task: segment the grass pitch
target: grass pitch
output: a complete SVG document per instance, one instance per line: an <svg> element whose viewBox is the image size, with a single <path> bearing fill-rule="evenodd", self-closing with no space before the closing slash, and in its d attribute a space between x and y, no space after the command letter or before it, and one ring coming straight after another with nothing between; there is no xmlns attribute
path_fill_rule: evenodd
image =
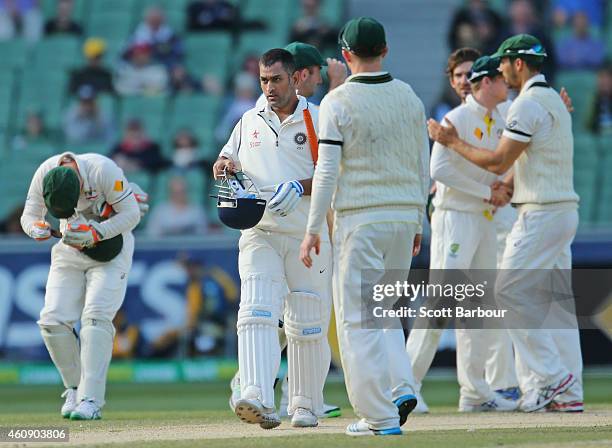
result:
<svg viewBox="0 0 612 448"><path fill-rule="evenodd" d="M354 418L342 383L330 382L326 389L326 401L343 407L343 418L323 420L319 428L295 430L285 421L278 429L265 431L254 425L242 424L230 411L227 404L229 386L227 382L192 384L111 384L108 388L108 402L103 411L103 420L91 422L73 422L61 419L59 413L61 388L57 386L0 386L0 428L31 427L70 427L71 446L182 447L198 446L231 448L236 447L267 447L271 446L296 447L352 446L469 447L513 446L530 447L612 447L612 377L586 377L585 383L587 410L584 414L518 413L458 414L456 410L458 387L454 380L431 380L426 383L423 390L431 409L430 415L412 415L404 427L405 435L401 437L375 437L349 438L341 433Z"/></svg>

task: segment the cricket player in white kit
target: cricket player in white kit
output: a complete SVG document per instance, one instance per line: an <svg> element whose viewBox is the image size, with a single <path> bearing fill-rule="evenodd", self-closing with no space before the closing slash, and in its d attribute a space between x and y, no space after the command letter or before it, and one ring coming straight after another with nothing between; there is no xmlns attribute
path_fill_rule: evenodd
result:
<svg viewBox="0 0 612 448"><path fill-rule="evenodd" d="M44 220L47 212L60 220L60 230L62 238L52 249L50 270L46 285L45 302L38 322L44 342L66 388L61 412L64 417L79 420L101 419L101 409L105 403L106 377L112 354L114 331L112 321L124 298L134 249L134 240L131 231L139 223L141 214L137 200L121 169L110 158L97 154L77 155L67 152L51 157L40 165L32 179L21 221L22 228L27 235L37 240L43 240L60 235ZM80 319L81 326L78 338L74 327Z"/></svg>
<svg viewBox="0 0 612 448"><path fill-rule="evenodd" d="M379 280L393 282L407 279L413 254L420 250L421 228L429 185L428 165L429 154L423 105L409 85L393 78L388 72L382 71L382 60L387 52L385 30L375 19L362 17L349 21L340 32L339 41L343 48L342 53L352 73L345 83L328 94L321 103L319 129L320 156L315 173L312 201L306 234L301 249L301 260L314 272L323 255L326 236L325 217L333 197L334 223L334 305L344 373L349 398L356 413L362 420L347 427L347 435L400 435L402 425L416 404L410 362L404 347L404 338L398 318L393 329L367 329L362 314L372 298L362 297L362 271L375 270ZM375 286L368 283L363 289Z"/></svg>
<svg viewBox="0 0 612 448"><path fill-rule="evenodd" d="M436 142L433 147L430 168L432 178L436 181L436 195L433 201L435 208L431 222L432 232L430 269L488 270L492 274L497 265L497 229L494 216L497 207L505 207L511 196L511 189L502 183L502 178L475 165ZM473 94L467 96L465 103L449 112L445 118L456 126L458 136L467 142L494 151L501 137L507 108L507 87L498 69L499 61L485 56L475 61L469 75ZM507 400L501 393L496 393L486 379L487 365L495 353L491 349L498 351L509 350L512 361L512 346L505 330L485 330L467 329L457 325L456 329L458 381L461 387L459 410L464 412L485 411L514 411L517 406L517 401ZM509 371L510 376L514 378L512 384L504 384L503 389L517 385L513 362L508 365L490 365L489 370L497 368Z"/></svg>
<svg viewBox="0 0 612 448"><path fill-rule="evenodd" d="M559 94L549 87L539 69L547 53L534 36L522 34L505 40L494 56L502 59L500 67L508 86L520 89L520 94L510 107L503 136L495 152L480 148L459 139L454 127L444 127L432 120L428 121L430 136L480 167L498 174L505 172L514 164L514 191L512 202L518 206L519 216L508 238L502 262L502 271L496 284L497 296L501 303L519 310L523 319L544 321L547 316L534 298L533 283L546 271L571 269L571 257L570 246L575 234L578 222L578 197L573 188L573 140L570 115ZM513 328L510 321L509 329L518 357L529 373L530 389L524 392L520 407L524 412L532 412L550 406L572 411L582 411L582 362L577 328L553 329ZM552 306L548 312L560 316L558 307Z"/></svg>
<svg viewBox="0 0 612 448"><path fill-rule="evenodd" d="M299 262L299 246L305 230L310 202L309 197L316 158L316 144L317 110L304 98L296 95L295 86L299 73L295 71L293 55L283 49L274 49L265 53L260 60L260 82L268 103L262 108L255 108L245 113L237 125L214 166L215 175L219 176L225 168L231 171L241 169L261 191L270 191L272 196L262 219L255 227L242 232L239 245L239 271L241 279L241 299L238 320L239 362L241 398L235 405L235 412L246 423L258 423L267 430L281 423L275 409L273 385L279 368L280 356L278 324L284 304L284 327L288 341L289 387L289 409L293 426L302 427L315 426L323 405L323 387L330 361L330 351L326 340L331 302L331 248L326 226L322 255L317 261L316 269L308 270Z"/></svg>
<svg viewBox="0 0 612 448"><path fill-rule="evenodd" d="M313 96L322 81L321 73L324 66L327 70L329 79L329 89L332 90L343 83L347 76L346 67L342 62L329 58L325 61L316 47L300 42L292 42L283 49L291 53L294 59L296 71L299 75L295 86L297 94L306 98ZM232 391L229 402L231 410L235 411L235 402L241 398L239 370L231 380L230 386ZM281 394L279 414L282 418L287 416L288 400L288 376L285 376L281 384ZM324 403L323 409L319 417L339 417L341 413L340 407ZM280 327L279 334L281 351L287 347L287 340L284 329ZM265 109L267 102L266 96L262 93L255 106L259 110ZM309 103L309 108L319 110L317 106ZM322 366L326 375L330 366Z"/></svg>

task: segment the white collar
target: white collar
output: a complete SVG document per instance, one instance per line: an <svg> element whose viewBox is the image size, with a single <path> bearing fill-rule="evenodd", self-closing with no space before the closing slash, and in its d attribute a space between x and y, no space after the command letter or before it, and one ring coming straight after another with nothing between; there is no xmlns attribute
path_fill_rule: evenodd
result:
<svg viewBox="0 0 612 448"><path fill-rule="evenodd" d="M344 81L346 82L350 81L352 78L360 76L369 76L371 77L384 75L389 73L386 71L380 71L376 72L364 72L352 74Z"/></svg>
<svg viewBox="0 0 612 448"><path fill-rule="evenodd" d="M484 117L488 114L488 109L477 101L471 94L466 97L465 105L470 109L474 111L480 115ZM498 108L498 104L492 111L492 115L494 113L499 113Z"/></svg>

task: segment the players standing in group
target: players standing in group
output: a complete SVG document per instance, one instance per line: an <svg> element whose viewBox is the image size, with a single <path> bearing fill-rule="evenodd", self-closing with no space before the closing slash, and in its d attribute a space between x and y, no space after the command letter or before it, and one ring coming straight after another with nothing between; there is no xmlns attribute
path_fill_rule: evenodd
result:
<svg viewBox="0 0 612 448"><path fill-rule="evenodd" d="M382 62L387 53L384 27L374 19L361 17L350 21L342 28L339 38L343 55L352 73L345 83L328 94L321 103L319 131L320 155L315 174L307 231L301 246L301 259L314 273L325 256L326 216L333 197L334 223L334 305L343 367L348 395L356 413L362 420L347 427L346 434L351 435L401 435L400 427L416 404L410 362L404 347L404 338L399 319L393 329L368 328L363 319L362 274L363 270L374 270L378 280L399 281L407 279L412 257L420 249L421 227L429 186L429 153L423 104L408 85L398 80L382 69Z"/></svg>
<svg viewBox="0 0 612 448"><path fill-rule="evenodd" d="M583 407L582 396L582 364L578 331L575 323L564 329L535 328L550 315L563 321L563 304L553 303L546 296L544 304L533 295L539 292L533 285L546 284L557 279L552 288L566 287L570 284L571 254L570 247L578 225L578 197L573 188L573 142L571 117L560 95L549 86L540 71L547 52L536 37L524 34L511 37L504 41L494 56L501 59L500 67L507 84L520 92L508 111L505 129L496 151L490 151L461 140L451 122L447 128L432 120L428 122L430 136L478 166L499 175L514 166L514 193L511 201L518 207L519 215L508 238L496 287L498 300L516 312L517 322L508 322L509 330L520 362L528 372L530 388L525 393L520 405L521 411L530 412L551 406L560 410L581 411ZM557 276L550 274L557 269Z"/></svg>

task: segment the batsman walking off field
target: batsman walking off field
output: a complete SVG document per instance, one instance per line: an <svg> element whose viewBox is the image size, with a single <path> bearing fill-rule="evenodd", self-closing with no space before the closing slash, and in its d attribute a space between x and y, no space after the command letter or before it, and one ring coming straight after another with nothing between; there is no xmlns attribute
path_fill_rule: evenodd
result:
<svg viewBox="0 0 612 448"><path fill-rule="evenodd" d="M398 318L395 328L387 330L368 328L362 318L363 306L371 304L372 298L362 297L362 272L375 269L378 279L364 286L366 290L382 279L386 282L404 281L408 276L413 253L419 253L421 237L421 227L429 186L428 162L429 154L423 105L410 86L382 70L382 61L387 53L384 27L374 19L361 17L350 21L342 28L339 37L343 55L353 75L323 99L320 109L319 134L320 152L314 178L313 193L307 230L300 252L301 259L308 268L315 265L320 257L311 255L312 248L318 256L325 236L325 217L333 196L334 224L334 304L347 391L355 412L362 420L347 427L347 435L401 435L400 427L416 404L410 361L404 347L404 338Z"/></svg>
<svg viewBox="0 0 612 448"><path fill-rule="evenodd" d="M520 409L528 413L552 406L558 410L582 411L582 364L579 338L575 317L563 328L541 328L547 318L557 319L555 323L567 322L568 313L564 312L559 303L550 301L557 286L564 286L564 297L571 298L569 271L572 265L570 247L578 225L578 197L573 188L573 141L571 117L560 95L548 85L540 70L547 53L539 40L530 35L522 34L507 39L493 56L501 59L500 68L507 84L521 92L508 110L505 129L496 151L492 151L474 146L460 139L453 125L444 127L432 120L428 123L431 137L477 165L494 173L501 174L514 165L514 193L512 199L520 214L508 238L496 287L497 298L501 305L517 310L517 322L507 322L518 358L529 375L529 389L525 390ZM548 297L537 296L543 285L551 290ZM552 283L561 273L562 282ZM556 278L551 275L553 270L557 271ZM520 380L522 388L526 381Z"/></svg>

